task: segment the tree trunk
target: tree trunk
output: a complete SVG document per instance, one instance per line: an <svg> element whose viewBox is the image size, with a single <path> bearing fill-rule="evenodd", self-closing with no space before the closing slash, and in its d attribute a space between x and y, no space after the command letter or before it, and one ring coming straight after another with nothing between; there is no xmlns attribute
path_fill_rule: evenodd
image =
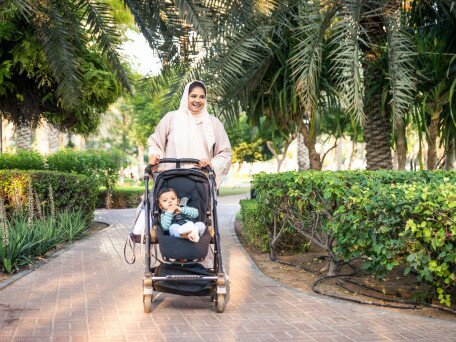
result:
<svg viewBox="0 0 456 342"><path fill-rule="evenodd" d="M445 170L451 170L455 169L456 149L455 143L455 139L454 138L449 142L445 156Z"/></svg>
<svg viewBox="0 0 456 342"><path fill-rule="evenodd" d="M53 153L59 150L59 130L51 125L49 125L49 152Z"/></svg>
<svg viewBox="0 0 456 342"><path fill-rule="evenodd" d="M286 157L286 154L290 145L292 140L294 139L290 138L290 140L286 141L285 142L284 151L283 149L282 157L280 157L273 144L272 141L267 141L266 144L268 148L275 158L277 162L277 172L280 172L280 169L283 162Z"/></svg>
<svg viewBox="0 0 456 342"><path fill-rule="evenodd" d="M30 150L32 141L32 129L30 125L26 124L18 126L16 126L16 147L19 149L23 149Z"/></svg>
<svg viewBox="0 0 456 342"><path fill-rule="evenodd" d="M352 147L349 162L347 169L350 170L351 170L352 165L357 155L357 146L355 141L352 141Z"/></svg>
<svg viewBox="0 0 456 342"><path fill-rule="evenodd" d="M438 127L440 112L436 113L433 113L431 117L431 123L430 121L429 131L426 137L428 145L427 158L427 170L434 170L437 165L437 149Z"/></svg>
<svg viewBox="0 0 456 342"><path fill-rule="evenodd" d="M340 138L336 139L336 141L337 146L336 147L336 168L337 170L341 170L342 168L342 138ZM340 142L337 144L337 139Z"/></svg>
<svg viewBox="0 0 456 342"><path fill-rule="evenodd" d="M320 155L316 150L315 146L316 142L316 134L315 134L311 137L310 133L306 125L301 125L300 129L300 133L303 135L304 139L305 146L306 146L309 152L310 168L313 170L321 170L322 166L321 164Z"/></svg>
<svg viewBox="0 0 456 342"><path fill-rule="evenodd" d="M371 91L371 87L382 78L382 73L380 69L369 63L365 70L365 94L364 107L365 117L364 130L366 145L366 161L368 170L387 169L392 169L392 156L390 147L391 127L390 119L388 113L382 113L382 95L381 91Z"/></svg>
<svg viewBox="0 0 456 342"><path fill-rule="evenodd" d="M397 137L396 142L397 148L398 170L405 170L407 153L406 127L405 123L403 119L401 119L397 124Z"/></svg>
<svg viewBox="0 0 456 342"><path fill-rule="evenodd" d="M309 150L307 148L305 144L303 135L300 133L298 133L297 138L297 153L298 171L308 170L310 166L309 154Z"/></svg>

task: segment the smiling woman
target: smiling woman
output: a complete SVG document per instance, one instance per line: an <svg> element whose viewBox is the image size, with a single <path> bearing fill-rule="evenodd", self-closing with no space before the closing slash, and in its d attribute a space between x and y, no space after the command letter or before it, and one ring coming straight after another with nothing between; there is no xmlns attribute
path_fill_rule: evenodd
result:
<svg viewBox="0 0 456 342"><path fill-rule="evenodd" d="M216 175L216 181L219 186L224 176L228 173L231 162L231 146L226 132L220 120L207 112L207 92L204 83L200 81L194 81L186 85L178 110L167 113L159 123L156 128L154 133L148 138L149 152L149 163L153 165L158 164L161 158L192 158L201 160L198 165L188 165L188 167L202 167L211 165Z"/></svg>

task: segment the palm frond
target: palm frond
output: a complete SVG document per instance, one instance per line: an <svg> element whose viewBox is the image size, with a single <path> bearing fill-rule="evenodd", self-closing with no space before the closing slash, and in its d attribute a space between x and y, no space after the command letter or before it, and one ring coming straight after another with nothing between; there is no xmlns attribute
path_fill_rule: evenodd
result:
<svg viewBox="0 0 456 342"><path fill-rule="evenodd" d="M360 43L364 43L361 38L365 33L361 24L363 0L348 0L343 2L343 5L337 13L337 21L334 27L332 38L332 51L328 56L332 62L331 70L336 80L341 96L341 101L346 110L353 113L358 122L364 122L363 99L363 92L362 90L363 80L361 72L362 66L362 52L360 48Z"/></svg>
<svg viewBox="0 0 456 342"><path fill-rule="evenodd" d="M322 68L323 50L325 42L325 35L336 12L336 7L330 6L325 9L321 9L319 0L318 1L305 2L301 5L296 19L299 25L295 28L294 38L297 42L292 51L292 56L289 61L293 69L293 76L296 81L297 93L299 96L303 107L307 111L316 110L317 108L320 96L320 75Z"/></svg>
<svg viewBox="0 0 456 342"><path fill-rule="evenodd" d="M212 30L212 24L210 19L207 15L209 14L206 7L204 5L202 0L198 1L178 0L174 0L180 18L184 20L186 24L191 26L196 32L203 37L208 37L208 36Z"/></svg>
<svg viewBox="0 0 456 342"><path fill-rule="evenodd" d="M82 100L82 91L80 86L82 77L79 70L79 65L77 61L78 48L75 44L74 37L74 32L68 29L75 26L71 18L63 16L59 7L60 2L55 2L45 7L40 5L33 17L33 22L37 30L37 34L38 38L41 42L53 75L57 81L57 94L62 100L63 106L67 109L76 109ZM72 6L69 2L66 6Z"/></svg>
<svg viewBox="0 0 456 342"><path fill-rule="evenodd" d="M120 34L116 28L112 18L109 12L110 10L109 6L106 4L89 0L79 0L77 4L87 21L87 25L95 37L96 40L106 55L111 68L115 71L118 81L123 87L129 91L131 91L131 87L125 70L122 65L119 55L116 48L120 42L119 38Z"/></svg>
<svg viewBox="0 0 456 342"><path fill-rule="evenodd" d="M414 101L416 90L416 78L413 71L414 59L416 53L412 44L413 38L409 33L405 31L401 23L401 14L399 9L388 18L386 23L388 44L388 49L389 61L388 65L389 69L389 78L390 88L389 92L391 97L390 104L392 111L394 124L397 124L409 110Z"/></svg>
<svg viewBox="0 0 456 342"><path fill-rule="evenodd" d="M12 5L20 11L25 17L29 17L34 11L33 7L33 3L29 0L0 0L0 13L2 14L12 8Z"/></svg>

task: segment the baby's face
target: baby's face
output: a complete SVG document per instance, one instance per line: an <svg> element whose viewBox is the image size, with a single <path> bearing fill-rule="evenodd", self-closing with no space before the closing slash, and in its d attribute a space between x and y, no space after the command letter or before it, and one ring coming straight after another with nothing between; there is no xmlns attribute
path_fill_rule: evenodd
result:
<svg viewBox="0 0 456 342"><path fill-rule="evenodd" d="M166 210L171 207L173 206L177 206L178 204L178 198L176 194L172 191L168 191L161 194L159 198L159 205L161 209Z"/></svg>

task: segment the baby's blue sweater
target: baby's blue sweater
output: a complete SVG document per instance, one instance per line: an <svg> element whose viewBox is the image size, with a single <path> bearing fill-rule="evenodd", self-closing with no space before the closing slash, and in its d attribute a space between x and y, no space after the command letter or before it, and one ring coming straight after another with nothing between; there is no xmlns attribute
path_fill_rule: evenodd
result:
<svg viewBox="0 0 456 342"><path fill-rule="evenodd" d="M160 223L162 227L164 230L168 230L172 223L172 219L175 214L164 211L160 216ZM186 207L181 207L181 212L184 217L184 218L193 219L197 218L199 214L198 209L191 207L184 206Z"/></svg>

